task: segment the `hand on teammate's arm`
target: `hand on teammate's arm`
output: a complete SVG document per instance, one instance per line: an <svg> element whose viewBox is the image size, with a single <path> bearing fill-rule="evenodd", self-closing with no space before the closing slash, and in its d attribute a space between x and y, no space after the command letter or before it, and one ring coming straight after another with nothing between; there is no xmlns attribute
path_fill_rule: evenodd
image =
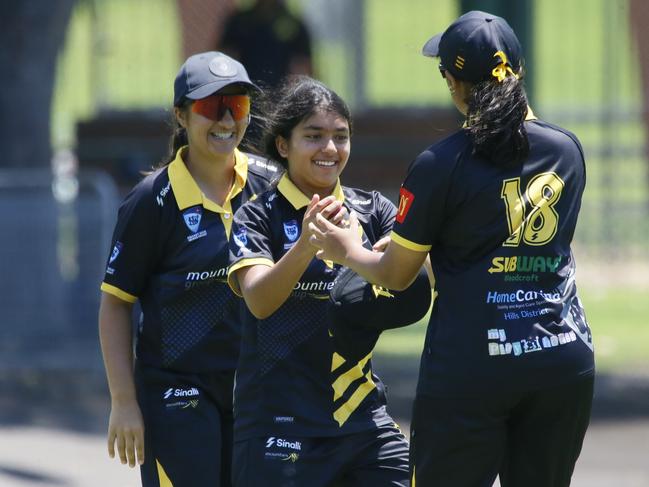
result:
<svg viewBox="0 0 649 487"><path fill-rule="evenodd" d="M392 240L390 234L381 238L372 246L372 250L376 252L384 252ZM432 265L430 260L430 256L427 255L424 262L423 266L427 274L429 281L431 289L434 289L435 285L435 277L433 272Z"/></svg>
<svg viewBox="0 0 649 487"><path fill-rule="evenodd" d="M373 251L378 252L384 252L391 241L391 236L387 235L378 240L377 242L373 244L372 249Z"/></svg>
<svg viewBox="0 0 649 487"><path fill-rule="evenodd" d="M122 464L128 463L130 467L144 463L144 424L137 400L133 374L133 362L131 320L132 304L104 292L102 295L99 313L99 331L101 347L105 365L111 398L111 410L108 429L107 442L109 456L114 459L116 450Z"/></svg>
<svg viewBox="0 0 649 487"><path fill-rule="evenodd" d="M266 318L276 311L288 298L295 285L304 272L315 255L317 249L311 245L307 229L310 223L314 222L317 214L336 225L341 223L346 215L346 211L340 202L333 197L327 197L321 200L315 194L305 212L302 224L303 231L293 247L272 266L256 265L241 268L235 271L234 277L238 282L242 294L250 311L259 319Z"/></svg>
<svg viewBox="0 0 649 487"><path fill-rule="evenodd" d="M359 233L359 224L356 216L353 212L350 216L350 224L348 228L337 227L318 215L315 222L309 224L310 242L319 249L315 256L320 259L331 260L351 268L369 282L394 290L403 290L411 284L425 260L427 253L414 251L401 246L390 241L386 246L384 253L366 249L358 237Z"/></svg>

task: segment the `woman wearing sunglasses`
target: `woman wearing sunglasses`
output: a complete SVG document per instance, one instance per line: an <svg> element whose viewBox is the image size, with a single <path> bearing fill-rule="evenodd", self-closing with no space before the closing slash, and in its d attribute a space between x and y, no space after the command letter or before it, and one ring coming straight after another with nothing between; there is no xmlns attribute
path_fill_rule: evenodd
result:
<svg viewBox="0 0 649 487"><path fill-rule="evenodd" d="M141 464L142 486L230 486L232 427L232 391L240 339L238 315L239 301L227 286L228 245L233 213L246 200L266 190L281 172L272 162L237 150L250 120L250 92L256 88L240 63L216 51L190 56L178 72L174 87L174 112L176 125L169 160L145 178L129 193L120 208L102 288L99 322L100 337L111 397L111 411L108 432L108 448L111 458L117 453L122 463ZM133 356L131 316L134 302L138 302L142 311L137 329L135 361Z"/></svg>

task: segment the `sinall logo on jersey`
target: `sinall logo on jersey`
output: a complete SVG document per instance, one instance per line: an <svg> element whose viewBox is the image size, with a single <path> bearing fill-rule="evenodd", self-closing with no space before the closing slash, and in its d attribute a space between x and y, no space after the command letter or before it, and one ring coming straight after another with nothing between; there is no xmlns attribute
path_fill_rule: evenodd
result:
<svg viewBox="0 0 649 487"><path fill-rule="evenodd" d="M298 452L302 450L302 443L299 441L292 441L275 437L269 437L266 442L266 451L264 456L268 459L272 460L275 459L283 461L288 461L294 463L299 460L299 454ZM287 452L286 450L293 450Z"/></svg>
<svg viewBox="0 0 649 487"><path fill-rule="evenodd" d="M184 388L174 387L169 387L163 392L162 397L165 404L165 408L168 410L173 409L180 409L195 408L198 406L200 397L200 391L195 387Z"/></svg>

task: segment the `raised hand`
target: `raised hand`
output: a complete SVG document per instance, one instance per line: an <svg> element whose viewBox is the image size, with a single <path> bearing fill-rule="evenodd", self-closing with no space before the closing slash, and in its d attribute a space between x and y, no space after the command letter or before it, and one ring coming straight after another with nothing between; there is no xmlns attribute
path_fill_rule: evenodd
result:
<svg viewBox="0 0 649 487"><path fill-rule="evenodd" d="M319 249L316 254L316 257L323 260L331 260L341 264L345 264L345 260L350 252L356 247L363 248L361 243L358 219L354 211L349 216L349 225L343 228L335 225L320 214L316 216L315 222L309 222L310 243Z"/></svg>
<svg viewBox="0 0 649 487"><path fill-rule="evenodd" d="M319 214L325 221L330 222L334 225L339 226L345 225L348 221L346 218L347 211L340 201L336 200L334 196L328 196L320 200L319 195L314 194L303 218L302 227L302 234L299 238L310 242L311 234L309 230L309 225L316 222L316 218Z"/></svg>

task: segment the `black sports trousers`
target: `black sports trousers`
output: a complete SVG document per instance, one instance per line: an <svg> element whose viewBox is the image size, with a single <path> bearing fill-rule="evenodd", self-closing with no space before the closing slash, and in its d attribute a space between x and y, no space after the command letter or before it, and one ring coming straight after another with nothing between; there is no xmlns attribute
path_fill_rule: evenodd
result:
<svg viewBox="0 0 649 487"><path fill-rule="evenodd" d="M142 487L195 487L200 486L231 487L231 468L233 427L232 404L234 372L230 371L216 372L205 374L182 374L156 369L136 367L135 376L139 402L145 423L145 463L141 467Z"/></svg>
<svg viewBox="0 0 649 487"><path fill-rule="evenodd" d="M594 378L590 376L568 384L530 392L469 399L432 398L420 395L415 399L411 432L411 487L491 487L499 474L502 487L568 487L589 422L592 402Z"/></svg>
<svg viewBox="0 0 649 487"><path fill-rule="evenodd" d="M375 429L348 435L320 438L281 438L270 436L235 442L233 458L233 487L409 487L408 445L407 440L396 425L389 425Z"/></svg>

